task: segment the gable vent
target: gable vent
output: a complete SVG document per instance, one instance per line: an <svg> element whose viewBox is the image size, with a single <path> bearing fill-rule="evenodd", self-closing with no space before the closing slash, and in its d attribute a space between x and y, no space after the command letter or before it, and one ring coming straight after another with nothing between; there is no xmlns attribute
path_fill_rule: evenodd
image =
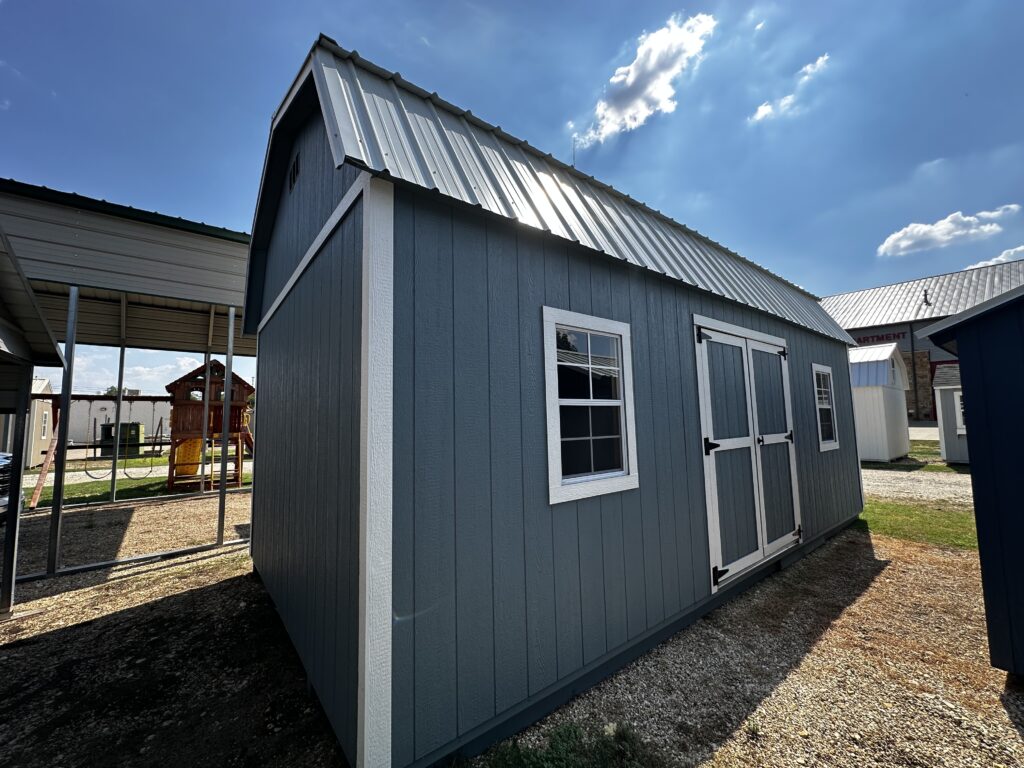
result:
<svg viewBox="0 0 1024 768"><path fill-rule="evenodd" d="M299 153L296 153L289 170L288 178L289 192L291 192L295 185L300 171L299 160Z"/></svg>

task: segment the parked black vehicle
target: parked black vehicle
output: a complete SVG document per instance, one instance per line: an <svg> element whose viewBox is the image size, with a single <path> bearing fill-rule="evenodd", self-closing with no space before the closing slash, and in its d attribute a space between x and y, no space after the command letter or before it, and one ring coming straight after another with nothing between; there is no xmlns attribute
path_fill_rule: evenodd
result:
<svg viewBox="0 0 1024 768"><path fill-rule="evenodd" d="M0 511L6 511L9 494L13 454L4 452L0 452Z"/></svg>

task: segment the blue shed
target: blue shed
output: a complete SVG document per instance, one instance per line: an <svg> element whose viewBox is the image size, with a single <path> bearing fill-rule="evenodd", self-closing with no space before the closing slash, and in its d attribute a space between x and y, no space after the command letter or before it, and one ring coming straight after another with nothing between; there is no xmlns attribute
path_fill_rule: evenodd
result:
<svg viewBox="0 0 1024 768"><path fill-rule="evenodd" d="M959 385L962 399L956 404L970 452L972 482L991 664L1019 676L1024 674L1024 561L1019 551L1024 538L1024 519L1020 496L1020 468L1024 459L1024 414L1006 401L1007 382L1019 382L1024 375L1024 285L923 329L919 333L959 358Z"/></svg>
<svg viewBox="0 0 1024 768"><path fill-rule="evenodd" d="M252 556L349 759L357 765L421 766L477 750L529 724L770 572L792 561L853 520L862 507L847 352L851 340L810 294L699 234L321 37L273 118L250 250L245 322L259 343Z"/></svg>

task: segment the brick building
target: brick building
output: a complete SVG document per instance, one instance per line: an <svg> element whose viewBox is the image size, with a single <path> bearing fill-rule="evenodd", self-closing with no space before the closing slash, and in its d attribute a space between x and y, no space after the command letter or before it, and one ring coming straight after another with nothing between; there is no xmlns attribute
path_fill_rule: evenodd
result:
<svg viewBox="0 0 1024 768"><path fill-rule="evenodd" d="M956 361L955 357L927 340L916 337L917 331L944 318L961 312L1024 284L1024 260L922 278L904 282L825 297L821 301L822 305L833 317L860 345L896 343L903 355L910 377L910 389L906 392L908 413L911 419L932 420L936 419L932 379L938 366Z"/></svg>

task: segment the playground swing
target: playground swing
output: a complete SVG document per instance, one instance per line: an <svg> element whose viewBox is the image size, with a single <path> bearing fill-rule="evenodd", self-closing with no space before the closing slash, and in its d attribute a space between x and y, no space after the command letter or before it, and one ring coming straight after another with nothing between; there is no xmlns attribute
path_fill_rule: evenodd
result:
<svg viewBox="0 0 1024 768"><path fill-rule="evenodd" d="M94 401L90 399L88 405L87 424L92 426L92 436L91 445L93 453L92 460L97 460L96 451L96 423L92 416ZM103 474L94 474L89 468L90 456L85 456L84 471L87 476L95 480L103 480L109 478L111 474L111 469L106 470Z"/></svg>
<svg viewBox="0 0 1024 768"><path fill-rule="evenodd" d="M144 479L152 475L154 471L157 448L157 439L162 434L163 422L162 416L159 425L152 437L149 465L144 474L132 475L128 470L128 456L126 450L122 452L122 462L121 471L126 479ZM98 460L95 454L97 445L96 438L96 425L92 416L94 400L89 400L87 423L92 425L92 439L93 461ZM94 474L89 468L89 460L87 456L84 469L87 476L95 480L104 480L110 478L112 470L108 469L103 474ZM132 423L134 400L128 399L129 410L127 422L121 423ZM151 424L156 418L156 402L152 401Z"/></svg>

